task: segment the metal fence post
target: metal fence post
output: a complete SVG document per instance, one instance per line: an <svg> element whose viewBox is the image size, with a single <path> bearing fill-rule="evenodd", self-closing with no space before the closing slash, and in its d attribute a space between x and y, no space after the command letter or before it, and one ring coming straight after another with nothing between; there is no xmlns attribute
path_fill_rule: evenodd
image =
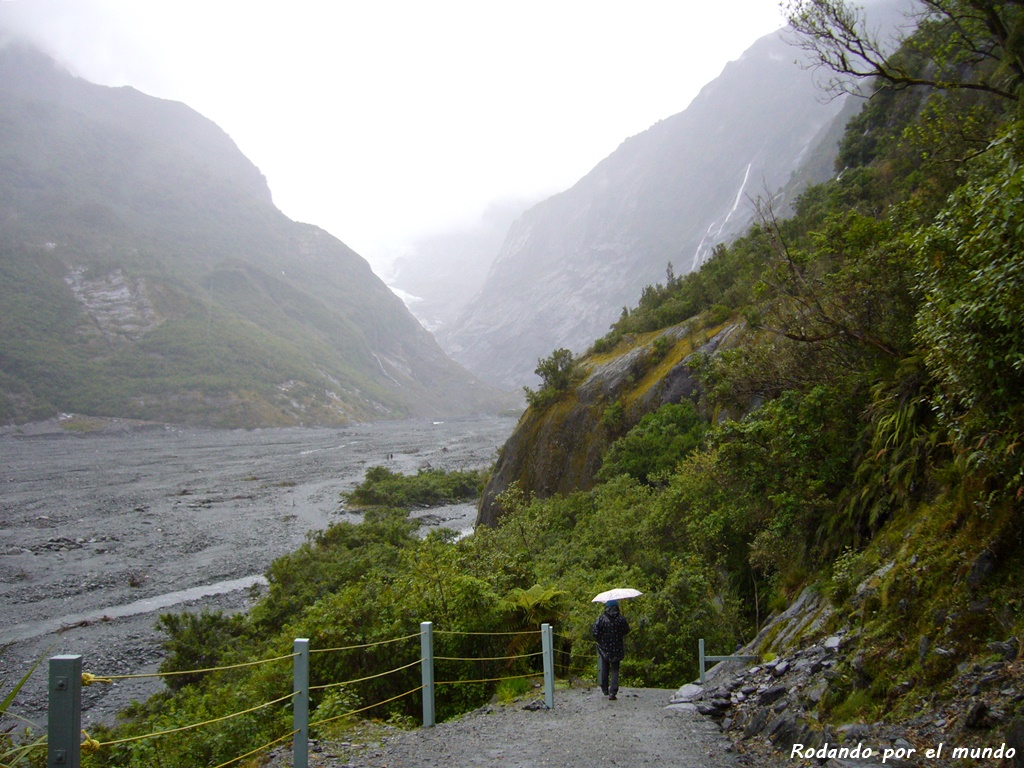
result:
<svg viewBox="0 0 1024 768"><path fill-rule="evenodd" d="M421 622L420 626L421 634L421 659L422 683L423 727L431 727L435 725L434 698L434 680L433 629L432 622Z"/></svg>
<svg viewBox="0 0 1024 768"><path fill-rule="evenodd" d="M296 638L293 644L293 690L294 694L293 701L293 762L294 768L308 768L309 678L309 640L304 638Z"/></svg>
<svg viewBox="0 0 1024 768"><path fill-rule="evenodd" d="M700 683L704 684L706 680L705 668L708 662L714 663L735 661L748 662L757 662L759 657L755 655L705 655L704 639L699 639L699 654L700 676Z"/></svg>
<svg viewBox="0 0 1024 768"><path fill-rule="evenodd" d="M48 710L48 735L47 768L80 768L82 655L62 655L49 658Z"/></svg>
<svg viewBox="0 0 1024 768"><path fill-rule="evenodd" d="M554 702L554 679L555 675L554 668L553 637L553 630L550 624L545 623L541 625L542 650L544 677L545 703L548 709L552 709Z"/></svg>

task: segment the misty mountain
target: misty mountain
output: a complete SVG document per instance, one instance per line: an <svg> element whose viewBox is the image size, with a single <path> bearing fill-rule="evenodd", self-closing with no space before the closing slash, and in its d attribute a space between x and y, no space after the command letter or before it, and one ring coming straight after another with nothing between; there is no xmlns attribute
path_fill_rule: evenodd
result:
<svg viewBox="0 0 1024 768"><path fill-rule="evenodd" d="M410 246L407 251L395 259L386 280L404 299L410 310L428 330L436 333L450 326L482 287L492 264L511 225L529 207L525 201L511 200L491 204L475 223L419 239Z"/></svg>
<svg viewBox="0 0 1024 768"><path fill-rule="evenodd" d="M495 392L452 362L358 254L318 227L291 221L274 206L265 178L220 128L183 104L149 97L131 88L107 88L72 77L39 52L18 44L0 50L0 420L7 422L50 416L59 411L216 425L343 423L351 419L471 413L493 407Z"/></svg>
<svg viewBox="0 0 1024 768"><path fill-rule="evenodd" d="M828 178L845 100L824 101L814 84L812 73L794 64L800 52L786 42L784 30L761 38L700 92L687 109L630 138L573 187L531 208L512 225L481 291L451 328L437 335L451 355L482 378L504 387L533 383L537 359L562 346L581 353L617 319L623 306L634 306L644 286L663 281L670 262L676 275L699 268L718 242L727 242L748 228L753 218L753 199L776 195L784 186L793 195L803 184Z"/></svg>

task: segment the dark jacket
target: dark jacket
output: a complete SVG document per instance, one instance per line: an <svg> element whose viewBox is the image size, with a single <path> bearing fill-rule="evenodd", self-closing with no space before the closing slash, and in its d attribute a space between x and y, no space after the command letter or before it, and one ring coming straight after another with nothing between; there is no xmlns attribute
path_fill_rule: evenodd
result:
<svg viewBox="0 0 1024 768"><path fill-rule="evenodd" d="M619 612L617 606L608 606L605 610L592 625L591 632L597 642L599 653L606 659L610 661L621 661L624 656L624 637L629 633L630 629L627 619Z"/></svg>

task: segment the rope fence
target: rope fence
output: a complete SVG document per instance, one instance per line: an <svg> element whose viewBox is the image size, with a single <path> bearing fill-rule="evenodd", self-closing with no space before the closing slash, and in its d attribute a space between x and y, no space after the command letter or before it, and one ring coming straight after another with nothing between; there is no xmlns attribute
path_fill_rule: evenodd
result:
<svg viewBox="0 0 1024 768"><path fill-rule="evenodd" d="M421 633L416 633L392 639L363 644L321 649L310 649L310 654L316 654L354 650L363 649L392 644L419 637Z"/></svg>
<svg viewBox="0 0 1024 768"><path fill-rule="evenodd" d="M500 632L470 632L447 630L436 630L435 633L439 635L452 635L475 636L515 636L535 634L540 634L541 630L524 631L514 632L516 631Z"/></svg>
<svg viewBox="0 0 1024 768"><path fill-rule="evenodd" d="M508 656L488 657L450 657L436 656L434 660L457 661L490 661L511 660L526 659L543 655L543 651L539 651L534 653Z"/></svg>
<svg viewBox="0 0 1024 768"><path fill-rule="evenodd" d="M436 686L449 685L456 685L482 683L495 682L517 679L524 679L537 677L537 672L518 675L514 675L492 678L462 680L442 681L435 682Z"/></svg>
<svg viewBox="0 0 1024 768"><path fill-rule="evenodd" d="M295 698L297 691L288 695L247 709L204 721L166 730L104 742L94 742L95 749L129 743L179 733L222 722L255 712L291 699Z"/></svg>
<svg viewBox="0 0 1024 768"><path fill-rule="evenodd" d="M283 741L296 735L298 731L293 729L292 731L276 739L246 753L230 760L219 764L214 768L222 768L257 754Z"/></svg>
<svg viewBox="0 0 1024 768"><path fill-rule="evenodd" d="M418 660L403 666L384 672L366 676L361 678L340 682L318 685L309 687L309 691L321 690L359 683L386 676L418 665L422 662Z"/></svg>
<svg viewBox="0 0 1024 768"><path fill-rule="evenodd" d="M539 630L495 633L478 632L438 631L438 635L541 637L541 650L515 655L470 657L434 656L434 630L431 622L422 622L418 633L376 642L332 648L310 649L308 639L301 638L294 640L293 653L262 660L200 669L124 675L100 675L82 671L82 657L78 655L54 656L49 661L48 733L45 742L27 746L31 749L47 748L47 764L79 768L82 754L92 754L102 750L182 733L218 724L278 706L291 706L293 726L289 732L214 767L223 768L249 758L291 738L294 768L308 768L308 746L309 728L356 715L419 693L422 697L423 727L434 726L434 695L436 686L489 683L537 677L538 672L474 679L434 680L434 662L484 663L507 662L510 668L515 661L542 658L546 707L553 708L554 674L554 644L551 626L545 623ZM84 687L96 684L112 684L118 680L173 677L177 675L213 673L280 662L292 660L293 684L291 693L236 712L177 727L106 741L93 739L81 729L82 691ZM420 656L414 661L388 670L344 681L310 685L310 655L359 650L407 641L420 638ZM404 672L416 666L421 666L421 684L395 696L351 710L309 722L310 693L359 684Z"/></svg>
<svg viewBox="0 0 1024 768"><path fill-rule="evenodd" d="M107 675L99 676L86 672L82 674L82 685L88 685L98 683L109 684L117 680L172 677L182 675L209 673L256 666L293 659L297 655L293 654L267 659L224 666L190 670L181 670L123 675Z"/></svg>

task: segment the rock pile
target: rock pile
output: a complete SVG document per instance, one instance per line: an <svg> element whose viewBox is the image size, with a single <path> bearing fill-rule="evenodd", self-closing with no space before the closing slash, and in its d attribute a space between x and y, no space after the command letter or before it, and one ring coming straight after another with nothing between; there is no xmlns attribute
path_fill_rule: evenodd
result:
<svg viewBox="0 0 1024 768"><path fill-rule="evenodd" d="M738 751L746 751L747 747L769 746L789 757L795 744L817 747L839 741L840 734L833 734L826 728L816 727L816 708L827 690L829 673L837 664L842 635L835 635L788 656L749 666L736 662L724 662L713 668L705 685L689 684L679 689L671 700L678 709L693 709L716 722L729 735ZM846 733L847 740L856 734Z"/></svg>
<svg viewBox="0 0 1024 768"><path fill-rule="evenodd" d="M856 669L858 636L855 631L841 630L826 637L804 634L805 648L790 642L780 655L762 663L722 662L708 672L705 684L685 684L671 697L671 708L694 711L715 721L733 743L732 749L757 765L824 765L830 768L869 768L882 765L902 767L947 765L954 747L1013 747L1014 757L1005 761L993 760L987 764L1015 767L1024 765L1024 718L1014 717L1024 699L1024 665L1016 638L988 645L995 660L961 665L951 683L951 698L922 700L918 715L897 724L883 722L830 725L819 720L819 705L844 669ZM769 633L774 637L789 631L794 624L808 626L808 616L818 613L818 601L810 600ZM768 655L764 635L739 653ZM928 757L941 744L944 752ZM861 745L856 757L850 753Z"/></svg>

